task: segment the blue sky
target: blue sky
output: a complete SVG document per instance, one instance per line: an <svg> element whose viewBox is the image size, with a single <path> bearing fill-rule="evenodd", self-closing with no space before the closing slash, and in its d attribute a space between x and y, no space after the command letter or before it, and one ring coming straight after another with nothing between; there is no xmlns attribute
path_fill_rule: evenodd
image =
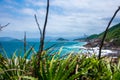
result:
<svg viewBox="0 0 120 80"><path fill-rule="evenodd" d="M92 34L99 33L105 30L105 28L113 14L120 4L120 0L50 0L50 9L48 21L47 28L46 36L53 38L61 37L66 38L78 38L84 35L85 34L89 35ZM10 24L8 27L4 28L2 32L0 32L0 37L7 37L22 38L24 34L25 30L27 33L27 37L30 38L38 38L39 36L39 32L34 19L34 15L35 13L38 17L38 18L41 28L43 28L45 13L46 4L46 0L0 0L0 6L1 4L0 11L0 24L3 25L10 23ZM112 24L113 25L119 23L120 23L120 11L116 17L116 18Z"/></svg>

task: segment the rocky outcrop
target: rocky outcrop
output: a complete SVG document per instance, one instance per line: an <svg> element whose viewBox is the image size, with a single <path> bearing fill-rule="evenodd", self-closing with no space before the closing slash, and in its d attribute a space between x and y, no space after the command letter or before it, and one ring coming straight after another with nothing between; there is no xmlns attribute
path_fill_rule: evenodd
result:
<svg viewBox="0 0 120 80"><path fill-rule="evenodd" d="M94 39L90 40L86 45L85 43L84 47L98 47L100 44L101 40L99 39Z"/></svg>
<svg viewBox="0 0 120 80"><path fill-rule="evenodd" d="M108 42L104 41L104 43L103 48L106 49L116 49L120 48L120 43L116 42L119 40L115 39L113 39ZM86 44L85 43L84 47L99 47L101 43L101 39L95 39L91 40Z"/></svg>

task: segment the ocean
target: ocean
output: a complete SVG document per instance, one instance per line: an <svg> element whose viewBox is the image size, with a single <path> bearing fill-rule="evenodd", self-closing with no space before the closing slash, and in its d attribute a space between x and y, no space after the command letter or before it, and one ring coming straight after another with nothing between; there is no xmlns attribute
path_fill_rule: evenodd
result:
<svg viewBox="0 0 120 80"><path fill-rule="evenodd" d="M71 41L61 42L63 41L53 41L49 42L45 42L44 50L45 49L51 48L50 49L48 52L51 54L52 54L59 51L61 48L61 52L60 56L62 56L72 52L75 53L81 52L80 51L80 47L81 47L85 44L87 43L85 42ZM23 42L13 41L7 41L9 42L5 41L4 42L0 42L0 46L4 49L4 53L5 51L7 55L9 58L14 54L12 53L16 52L16 55L21 55L21 57L24 53L24 46L23 48L24 44ZM39 47L39 42L27 42L27 50L30 49L31 46L33 46L36 52L38 51ZM3 53L3 50L0 50L0 53Z"/></svg>

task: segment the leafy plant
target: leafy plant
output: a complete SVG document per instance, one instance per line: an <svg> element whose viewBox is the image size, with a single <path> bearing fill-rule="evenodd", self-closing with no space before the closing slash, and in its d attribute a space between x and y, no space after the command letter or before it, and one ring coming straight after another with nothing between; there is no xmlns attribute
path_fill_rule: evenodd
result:
<svg viewBox="0 0 120 80"><path fill-rule="evenodd" d="M24 55L23 57L19 56L16 56L16 51L13 55L12 58L9 58L5 57L7 58L0 57L0 72L1 70L0 75L0 79L5 80L3 79L7 80L5 79L10 80L8 79L12 80L15 80L20 78L20 76L23 76L24 74L24 76L28 74L29 74L30 70L29 72L29 68L32 66L28 63L30 63L28 59L27 59L31 52L32 48L30 48Z"/></svg>

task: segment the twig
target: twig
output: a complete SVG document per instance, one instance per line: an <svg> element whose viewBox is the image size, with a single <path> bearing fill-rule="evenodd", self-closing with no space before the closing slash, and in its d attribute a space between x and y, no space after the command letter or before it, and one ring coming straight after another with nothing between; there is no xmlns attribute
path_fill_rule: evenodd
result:
<svg viewBox="0 0 120 80"><path fill-rule="evenodd" d="M40 43L41 47L40 45L40 51L38 53L38 61L39 61L38 65L40 65L41 54L43 51L44 47L44 43L45 37L46 29L48 18L49 6L49 0L47 0L47 4L46 13L44 25L43 30L42 38Z"/></svg>
<svg viewBox="0 0 120 80"><path fill-rule="evenodd" d="M102 39L100 46L98 58L99 60L101 57L101 52L104 42L105 39L109 28L113 20L120 9L120 5L117 10L115 12L113 16L109 22L107 27L106 28L105 32Z"/></svg>
<svg viewBox="0 0 120 80"><path fill-rule="evenodd" d="M46 30L47 23L48 19L49 7L49 0L47 0L47 3L46 14L44 25L43 32L43 38L41 42L41 51L39 52L42 52L44 47L44 43Z"/></svg>
<svg viewBox="0 0 120 80"><path fill-rule="evenodd" d="M3 26L0 25L0 31L2 31L2 28L6 27L11 23L9 23Z"/></svg>
<svg viewBox="0 0 120 80"><path fill-rule="evenodd" d="M42 36L42 31L38 22L36 14L34 15L35 19L37 25L41 36Z"/></svg>
<svg viewBox="0 0 120 80"><path fill-rule="evenodd" d="M37 17L38 16L34 15L36 23L38 27L40 34L40 43L41 43L41 42L43 38L42 31L38 22ZM41 44L39 45L39 49L38 51L40 54Z"/></svg>
<svg viewBox="0 0 120 80"><path fill-rule="evenodd" d="M26 43L27 45L26 40L26 32L24 32L24 55L26 52Z"/></svg>
<svg viewBox="0 0 120 80"><path fill-rule="evenodd" d="M40 34L40 43L38 52L36 58L37 56L37 61L36 61L37 63L36 66L37 64L36 68L38 68L34 70L34 76L39 78L40 79L41 78L40 73L39 71L36 71L40 69L40 67L41 55L44 49L44 45L45 35L47 23L48 19L49 7L49 0L47 0L46 14L45 19L43 30L43 34L42 32L38 22L37 17L38 16L34 15L36 23L38 27Z"/></svg>

